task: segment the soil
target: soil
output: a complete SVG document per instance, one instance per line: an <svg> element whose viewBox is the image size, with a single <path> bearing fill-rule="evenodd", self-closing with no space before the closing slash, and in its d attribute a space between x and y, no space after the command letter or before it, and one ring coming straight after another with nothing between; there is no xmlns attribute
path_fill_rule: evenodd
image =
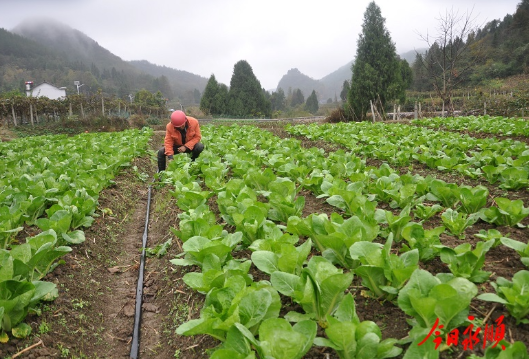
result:
<svg viewBox="0 0 529 359"><path fill-rule="evenodd" d="M190 319L198 318L205 296L191 290L182 281L184 273L197 269L173 266L169 261L182 251L180 241L171 233L171 227L177 227L179 210L169 188L152 181L157 165L150 156L134 160L137 171L130 167L114 179L116 184L100 193L98 217L92 226L86 230L86 242L77 246L46 279L57 284L60 296L53 302L42 305L42 315L29 315L26 321L33 328L33 334L25 339L11 339L8 344L0 345L0 358L8 358L33 345L38 344L17 357L24 358L125 358L130 356L134 320L135 298L143 235L145 231L148 191L151 187L151 197L147 247L153 248L172 238L172 244L165 255L146 257L139 358L208 358L208 351L220 343L208 336L183 337L175 334L176 328ZM410 328L407 316L393 303L372 298L356 276L349 290L355 297L357 313L361 320L372 320L381 327L383 338L405 339ZM522 341L529 346L529 325L517 325L503 306L473 299L470 313L478 318L487 319L482 325L491 324L501 315L505 315L506 339ZM525 268L519 259L519 255L509 248L498 246L487 253L484 269L492 272L491 281L500 276L510 279L514 273ZM444 233L441 240L444 245L455 247L467 240L474 245L478 239L473 236L481 229L494 228L487 223L479 222L465 231L465 241ZM330 213L338 211L308 191L303 191L306 200L303 215L314 213ZM477 183L457 176L439 172L414 164L413 170L423 175L430 173L448 182L463 181ZM527 242L529 232L527 228L497 228L503 233L508 233L511 238ZM304 358L338 358L331 349L313 347ZM453 352L442 352L441 358L464 358L473 353L483 355L481 349L463 351L460 345ZM446 265L437 258L420 266L434 274L449 271ZM321 147L328 151L334 151L340 147L326 142L302 139L303 147ZM163 132L156 131L150 144L151 150L157 150L163 142ZM266 128L280 137L291 137L278 125ZM440 225L440 219L438 215L424 224L428 229ZM16 237L22 242L26 236L34 235L31 228L27 228ZM495 292L489 284L478 285L480 292ZM528 191L518 191L525 204L529 203ZM492 195L505 193L492 186L488 186ZM142 181L142 173L148 174L148 181ZM287 299L283 298L285 305L294 305ZM263 275L252 269L256 278ZM529 226L529 218L522 223ZM369 160L374 166L377 160ZM248 256L247 252L237 256Z"/></svg>

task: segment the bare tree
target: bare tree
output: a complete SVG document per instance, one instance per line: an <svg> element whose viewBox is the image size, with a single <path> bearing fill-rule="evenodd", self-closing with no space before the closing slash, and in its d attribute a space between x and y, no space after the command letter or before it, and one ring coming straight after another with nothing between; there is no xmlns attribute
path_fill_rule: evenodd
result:
<svg viewBox="0 0 529 359"><path fill-rule="evenodd" d="M447 111L449 115L453 115L454 111L452 99L454 89L463 81L467 78L468 74L481 57L481 46L479 42L474 41L475 35L478 29L474 22L471 11L461 15L452 9L446 11L445 15L437 19L439 23L436 35L430 37L430 34L420 35L423 40L427 43L429 49L424 55L418 54L421 60L422 66L426 69L427 75L432 85L438 96L442 99L443 115Z"/></svg>

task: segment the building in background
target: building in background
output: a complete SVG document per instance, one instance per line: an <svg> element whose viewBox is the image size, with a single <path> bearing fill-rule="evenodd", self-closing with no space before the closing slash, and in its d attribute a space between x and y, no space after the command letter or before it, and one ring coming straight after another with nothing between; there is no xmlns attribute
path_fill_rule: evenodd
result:
<svg viewBox="0 0 529 359"><path fill-rule="evenodd" d="M32 81L28 81L25 83L26 87L26 95L29 97L45 97L56 100L59 99L66 99L66 87L62 87L58 88L52 85L45 82L34 87Z"/></svg>

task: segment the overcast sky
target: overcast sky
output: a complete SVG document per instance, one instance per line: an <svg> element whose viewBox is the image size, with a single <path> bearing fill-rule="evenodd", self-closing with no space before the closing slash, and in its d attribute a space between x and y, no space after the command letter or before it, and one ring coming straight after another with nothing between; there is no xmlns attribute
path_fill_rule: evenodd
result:
<svg viewBox="0 0 529 359"><path fill-rule="evenodd" d="M10 30L26 18L49 17L64 23L82 32L116 55L125 60L146 60L152 63L190 72L208 78L213 74L219 82L229 85L235 62L246 60L265 89L275 89L280 79L290 68L297 68L303 73L318 80L354 59L364 13L370 0L157 0L138 1L124 0L0 0L0 27ZM435 33L440 16L451 10L463 15L471 11L478 26L513 13L521 0L377 0L388 29L399 53L426 46L418 34Z"/></svg>

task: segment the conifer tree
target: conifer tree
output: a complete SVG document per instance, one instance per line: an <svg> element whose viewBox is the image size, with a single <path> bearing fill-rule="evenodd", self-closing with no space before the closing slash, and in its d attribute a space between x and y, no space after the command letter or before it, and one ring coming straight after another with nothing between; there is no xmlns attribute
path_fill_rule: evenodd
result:
<svg viewBox="0 0 529 359"><path fill-rule="evenodd" d="M402 86L398 59L395 46L385 25L385 20L382 16L380 8L374 2L370 2L364 14L364 21L362 27L362 32L359 36L355 62L352 67L352 76L348 98L349 107L353 111L352 116L358 120L364 120L370 105L370 100L381 104L379 111L383 112L384 105L390 100L401 97L400 91L404 91Z"/></svg>
<svg viewBox="0 0 529 359"><path fill-rule="evenodd" d="M265 97L260 83L255 76L251 67L247 61L241 60L234 65L234 69L230 84L230 88L228 94L227 113L234 116L240 117L271 116L271 103Z"/></svg>
<svg viewBox="0 0 529 359"><path fill-rule="evenodd" d="M299 89L295 89L292 95L292 97L290 105L292 107L296 107L296 106L304 103L305 101L304 96L301 90L298 88Z"/></svg>
<svg viewBox="0 0 529 359"><path fill-rule="evenodd" d="M215 110L213 106L215 101L214 100L216 95L219 90L219 86L213 73L209 79L200 102L200 109L204 114L208 115L212 114Z"/></svg>
<svg viewBox="0 0 529 359"><path fill-rule="evenodd" d="M311 94L307 99L306 103L305 104L305 109L312 114L314 114L318 111L319 107L317 96L315 90L313 90Z"/></svg>

